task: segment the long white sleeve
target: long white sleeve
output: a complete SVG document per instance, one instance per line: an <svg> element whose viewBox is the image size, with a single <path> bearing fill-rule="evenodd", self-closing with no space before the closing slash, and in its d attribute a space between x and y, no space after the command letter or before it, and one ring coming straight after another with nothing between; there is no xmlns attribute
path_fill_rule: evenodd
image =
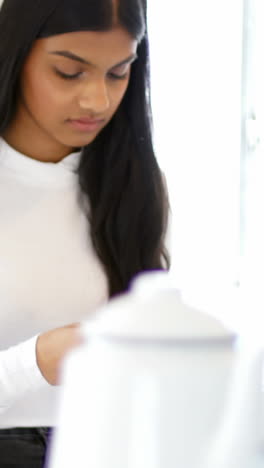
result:
<svg viewBox="0 0 264 468"><path fill-rule="evenodd" d="M61 387L49 385L39 371L36 361L35 347L37 335L56 328L85 320L93 314L96 309L109 299L108 283L105 271L93 247L87 215L80 202L79 183L77 169L82 152L70 154L57 163L47 163L32 159L10 147L0 136L0 331L0 428L50 426L56 425L57 404Z"/></svg>
<svg viewBox="0 0 264 468"><path fill-rule="evenodd" d="M42 375L38 367L36 360L36 344L37 336L8 349L0 352L0 414L2 413L24 395L36 390L44 386L49 386L49 385Z"/></svg>

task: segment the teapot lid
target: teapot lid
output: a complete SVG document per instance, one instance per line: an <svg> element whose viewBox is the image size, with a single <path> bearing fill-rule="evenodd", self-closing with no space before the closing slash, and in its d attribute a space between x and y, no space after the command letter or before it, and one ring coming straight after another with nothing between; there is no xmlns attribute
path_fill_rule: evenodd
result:
<svg viewBox="0 0 264 468"><path fill-rule="evenodd" d="M151 271L138 275L133 281L129 291L110 300L108 304L100 308L92 319L88 320L82 325L81 330L86 338L97 336L142 339L171 340L207 340L212 341L216 339L225 343L234 339L234 334L218 319L202 311L189 306L182 298L180 291L173 284L173 280L168 272Z"/></svg>

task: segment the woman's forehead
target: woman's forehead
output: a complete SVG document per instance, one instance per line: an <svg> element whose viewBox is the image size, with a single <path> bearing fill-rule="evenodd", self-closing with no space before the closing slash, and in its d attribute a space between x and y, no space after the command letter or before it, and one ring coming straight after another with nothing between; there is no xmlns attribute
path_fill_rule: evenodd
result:
<svg viewBox="0 0 264 468"><path fill-rule="evenodd" d="M132 62L136 58L137 50L137 41L131 37L129 33L124 28L116 28L109 31L98 32L90 31L77 32L58 35L43 39L37 39L28 57L27 64L34 63L54 57L65 57L61 60L66 60L78 62L87 65L93 65L102 68L111 68L126 60Z"/></svg>
<svg viewBox="0 0 264 468"><path fill-rule="evenodd" d="M55 50L65 50L80 51L84 54L89 52L89 54L102 52L106 49L112 53L122 54L131 51L131 53L136 52L137 45L137 41L131 37L131 35L123 28L119 27L108 31L83 31L63 34L43 39L37 41L40 49L44 52L51 53Z"/></svg>

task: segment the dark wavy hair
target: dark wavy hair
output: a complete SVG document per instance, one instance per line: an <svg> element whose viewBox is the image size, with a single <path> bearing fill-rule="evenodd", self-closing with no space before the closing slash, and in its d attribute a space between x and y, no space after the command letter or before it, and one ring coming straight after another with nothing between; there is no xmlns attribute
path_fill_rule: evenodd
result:
<svg viewBox="0 0 264 468"><path fill-rule="evenodd" d="M112 119L92 143L82 148L82 155L78 171L80 190L80 202L85 210L91 227L91 234L94 247L105 269L109 281L110 297L126 290L132 278L141 271L169 269L169 260L164 244L164 239L167 227L168 201L163 179L153 150L151 105L150 100L150 75L146 0L117 0L117 16L118 24L125 28L138 42L138 59L133 63L127 91L118 109ZM4 132L14 116L18 94L20 72L33 43L49 17L63 0L4 0L0 13L0 136ZM115 20L113 0L85 0L90 9L91 30L103 31L111 29Z"/></svg>

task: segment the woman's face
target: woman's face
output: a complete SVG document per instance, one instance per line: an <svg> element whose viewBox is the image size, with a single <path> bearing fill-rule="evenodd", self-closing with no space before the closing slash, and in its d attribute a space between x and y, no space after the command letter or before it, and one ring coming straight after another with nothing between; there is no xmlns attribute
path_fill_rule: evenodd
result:
<svg viewBox="0 0 264 468"><path fill-rule="evenodd" d="M107 32L76 32L59 35L35 41L32 49L23 67L20 82L20 91L16 114L5 135L8 142L25 154L37 159L49 161L58 161L75 149L91 143L102 129L106 126L116 111L125 93L129 83L131 64L136 59L137 42L123 29L118 27ZM85 121L78 122L81 118Z"/></svg>

